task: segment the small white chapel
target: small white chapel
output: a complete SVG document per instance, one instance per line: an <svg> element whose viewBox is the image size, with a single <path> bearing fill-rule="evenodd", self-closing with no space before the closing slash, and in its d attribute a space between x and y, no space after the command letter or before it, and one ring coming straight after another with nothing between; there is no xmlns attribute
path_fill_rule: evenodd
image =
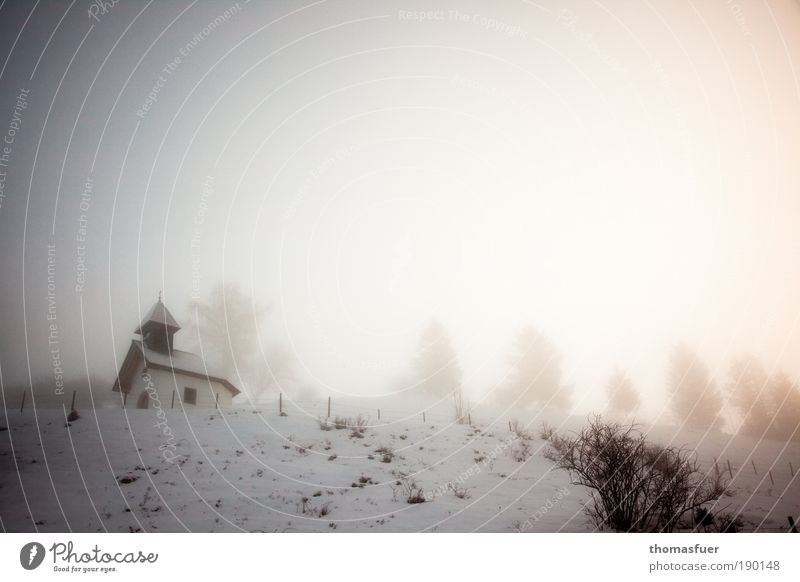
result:
<svg viewBox="0 0 800 582"><path fill-rule="evenodd" d="M177 408L230 408L233 397L241 392L228 380L210 371L203 359L195 354L173 348L173 337L181 328L164 304L160 296L134 332L141 337L132 341L112 389L115 392L121 392L123 406L145 409L152 407L157 403L162 409Z"/></svg>

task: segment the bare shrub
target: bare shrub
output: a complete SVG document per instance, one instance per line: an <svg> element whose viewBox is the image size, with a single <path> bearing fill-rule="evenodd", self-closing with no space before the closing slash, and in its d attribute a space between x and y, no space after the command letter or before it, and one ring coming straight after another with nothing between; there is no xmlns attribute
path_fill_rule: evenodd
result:
<svg viewBox="0 0 800 582"><path fill-rule="evenodd" d="M726 487L719 475L711 477L702 472L697 464L695 455L684 450L648 443L635 426L604 422L600 416L594 416L583 430L572 437L553 436L545 456L571 475L573 484L582 485L592 490L591 500L586 507L586 512L598 528L610 528L621 531L673 532L686 514L693 515L706 504L716 501L724 494Z"/></svg>
<svg viewBox="0 0 800 582"><path fill-rule="evenodd" d="M516 420L510 421L510 426L511 432L517 436L517 438L525 440L533 440L533 435L525 429L525 428L520 422Z"/></svg>
<svg viewBox="0 0 800 582"><path fill-rule="evenodd" d="M727 513L717 515L715 520L716 530L720 533L739 533L744 526L744 522L741 516Z"/></svg>
<svg viewBox="0 0 800 582"><path fill-rule="evenodd" d="M375 453L382 455L381 462L386 463L390 463L393 461L395 454L393 450L389 447L385 446L381 446L375 450Z"/></svg>
<svg viewBox="0 0 800 582"><path fill-rule="evenodd" d="M368 422L368 418L359 415L354 419L349 419L349 425L351 429L356 430L362 433L366 431L367 426Z"/></svg>
<svg viewBox="0 0 800 582"><path fill-rule="evenodd" d="M744 522L741 516L727 512L720 511L715 514L705 508L701 508L694 513L694 530L699 531L715 533L739 533L744 526Z"/></svg>
<svg viewBox="0 0 800 582"><path fill-rule="evenodd" d="M351 486L354 488L363 488L367 485L371 485L375 484L371 477L366 476L362 474L359 478L357 482L353 482Z"/></svg>
<svg viewBox="0 0 800 582"><path fill-rule="evenodd" d="M350 437L363 438L365 432L367 432L367 426L369 419L364 417L359 414L357 417L353 418L345 416L336 416L333 420L333 427L337 430L350 430ZM320 419L319 422L321 430L330 430L330 428L324 428L323 423L324 422L325 426L329 426L330 421Z"/></svg>
<svg viewBox="0 0 800 582"><path fill-rule="evenodd" d="M546 422L542 422L539 433L539 435L542 440L549 441L555 434L555 429L550 425Z"/></svg>
<svg viewBox="0 0 800 582"><path fill-rule="evenodd" d="M509 450L512 459L517 462L525 462L532 454L531 447L528 441L523 439L518 439Z"/></svg>
<svg viewBox="0 0 800 582"><path fill-rule="evenodd" d="M456 484L452 483L448 485L448 489L453 492L454 496L460 499L469 499L471 496L468 489Z"/></svg>
<svg viewBox="0 0 800 582"><path fill-rule="evenodd" d="M368 418L359 415L355 418L349 417L336 416L333 421L333 427L338 430L342 430L344 429L351 430L351 437L362 438L366 430L368 422Z"/></svg>
<svg viewBox="0 0 800 582"><path fill-rule="evenodd" d="M402 495L406 500L407 503L414 504L424 503L426 500L424 492L422 488L416 484L416 482L412 479L404 477L400 481L400 490Z"/></svg>
<svg viewBox="0 0 800 582"><path fill-rule="evenodd" d="M694 519L695 529L702 529L706 531L715 524L715 515L705 507L701 507L694 513Z"/></svg>

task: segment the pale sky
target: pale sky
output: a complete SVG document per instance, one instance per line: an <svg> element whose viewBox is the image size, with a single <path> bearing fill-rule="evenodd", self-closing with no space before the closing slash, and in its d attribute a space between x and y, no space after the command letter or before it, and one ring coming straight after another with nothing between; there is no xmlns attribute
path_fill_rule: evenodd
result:
<svg viewBox="0 0 800 582"><path fill-rule="evenodd" d="M193 288L203 296L220 280L235 282L273 309L270 332L293 350L303 381L331 393L387 393L407 365L422 327L435 316L448 327L461 357L467 390L476 395L502 379L514 331L527 322L540 327L559 345L580 412L603 406L605 381L615 364L627 368L654 415L662 406L668 352L676 341L688 342L722 381L731 355L749 351L795 376L800 375L800 6L794 1L720 2L269 2L122 2L93 20L86 1L67 12L67 3L6 2L0 10L0 55L8 56L0 77L0 132L7 135L21 89L30 91L10 156L0 209L1 312L0 363L5 383L53 374L48 339L47 244L55 245L57 330L66 368L75 377L89 370L112 375L139 319L163 288L166 305L185 324ZM86 264L84 291L75 292L83 250ZM88 177L93 180L90 204L80 207Z"/></svg>

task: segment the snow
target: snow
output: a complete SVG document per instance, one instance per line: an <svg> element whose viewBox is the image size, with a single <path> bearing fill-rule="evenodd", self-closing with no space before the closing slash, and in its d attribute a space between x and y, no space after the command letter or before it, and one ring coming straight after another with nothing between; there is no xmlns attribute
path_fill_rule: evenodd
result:
<svg viewBox="0 0 800 582"><path fill-rule="evenodd" d="M235 395L239 393L237 389L219 373L208 367L207 363L198 355L185 351L174 349L168 352L160 352L143 346L141 340L133 340L132 344L144 355L145 361L148 366L154 366L180 373L184 372L224 382Z"/></svg>
<svg viewBox="0 0 800 582"><path fill-rule="evenodd" d="M348 430L322 430L317 418L326 416L326 401L283 403L287 416L279 416L277 401L231 411L103 409L87 411L67 428L63 410L8 411L2 423L10 429L0 434L0 518L5 531L113 531L413 532L593 531L582 510L588 491L575 485L543 455L548 443L537 435L543 418L561 430L578 429L583 418L557 418L532 412L515 416L534 436L525 442L509 432L509 417L497 411L477 410L472 413L473 426L454 424L445 405L428 407L423 423L420 402L334 401L331 416L370 417L361 439ZM722 500L728 511L740 509L748 527L768 531L787 529L787 516L800 514L800 488L789 467L800 468L800 452L796 443L760 441L723 434L678 433L664 426L650 430L652 440L694 447L703 466L711 470L716 457L719 469L728 474L728 459L734 476L733 495ZM413 481L427 498L424 503L408 504L402 489ZM530 458L519 462L523 447L529 447ZM378 421L377 407L386 406Z"/></svg>
<svg viewBox="0 0 800 582"><path fill-rule="evenodd" d="M145 359L148 364L161 366L167 368L173 368L178 372L183 371L203 375L214 375L206 366L202 358L192 353L174 349L169 352L159 352L142 346L141 340L133 340L133 344L144 354Z"/></svg>

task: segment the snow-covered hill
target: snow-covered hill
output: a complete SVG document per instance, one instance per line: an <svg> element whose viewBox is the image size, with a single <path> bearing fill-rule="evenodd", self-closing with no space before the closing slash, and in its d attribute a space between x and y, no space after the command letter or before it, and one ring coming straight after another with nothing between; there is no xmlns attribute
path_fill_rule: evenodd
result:
<svg viewBox="0 0 800 582"><path fill-rule="evenodd" d="M279 416L276 403L267 403L256 410L204 411L108 409L86 412L67 428L63 410L9 411L1 423L10 429L0 433L0 517L5 531L386 531L593 531L582 510L588 491L571 484L567 476L542 455L548 444L538 434L543 419L533 413L514 417L533 434L531 440L519 439L510 429L508 415L475 410L471 425L454 424L446 407L427 408L424 421L419 408L388 403L377 419L377 401L334 402L332 416L369 419L361 432L321 425L319 418L327 416L326 401L307 403L284 403L287 416ZM727 435L673 434L665 427L651 430L653 440L696 448L701 462L710 469L716 457L719 469L733 474L733 495L724 500L729 510L740 510L749 527L767 531L786 530L787 516L800 514L800 481L790 474L800 468L798 445L731 437ZM547 419L561 430L578 428L583 419Z"/></svg>

